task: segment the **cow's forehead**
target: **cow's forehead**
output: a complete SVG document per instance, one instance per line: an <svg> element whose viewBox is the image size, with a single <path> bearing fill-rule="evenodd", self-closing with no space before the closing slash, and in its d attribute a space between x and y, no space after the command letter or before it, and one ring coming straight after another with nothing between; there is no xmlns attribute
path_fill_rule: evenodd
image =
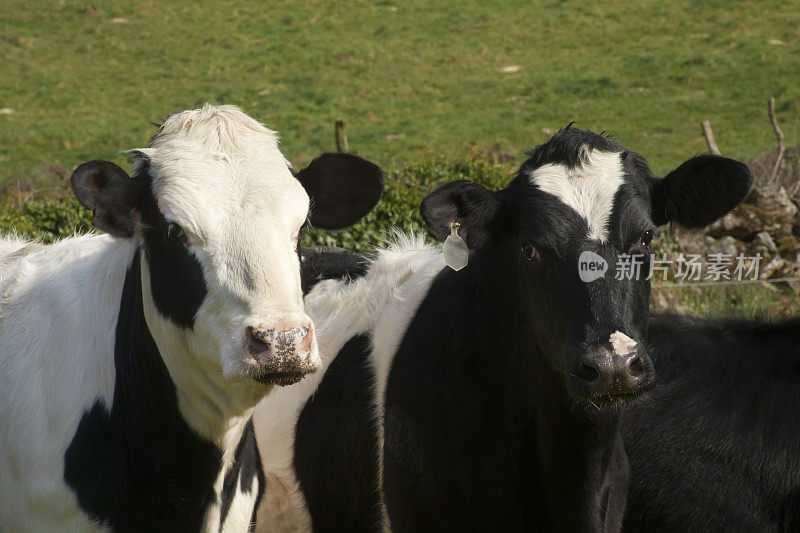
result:
<svg viewBox="0 0 800 533"><path fill-rule="evenodd" d="M277 133L270 130L234 106L227 105L219 106L206 105L199 109L178 112L168 117L151 143L153 149L176 142L183 142L197 145L208 154L234 154L249 150L253 144L268 144L277 149Z"/></svg>
<svg viewBox="0 0 800 533"><path fill-rule="evenodd" d="M553 196L577 213L588 225L588 238L598 240L604 244L609 238L609 222L618 190L625 182L625 171L619 151L606 151L584 145L580 147L581 153L577 159L577 164L571 164L566 161L549 162L528 170L528 179L530 184L542 191Z"/></svg>
<svg viewBox="0 0 800 533"><path fill-rule="evenodd" d="M160 210L164 215L178 220L190 229L201 230L203 226L215 225L221 217L229 222L238 215L263 222L264 218L285 220L290 225L301 223L305 218L308 208L308 198L298 181L293 177L279 148L276 134L233 106L206 106L201 109L181 112L169 117L153 140L150 148L138 150L153 176L153 192Z"/></svg>

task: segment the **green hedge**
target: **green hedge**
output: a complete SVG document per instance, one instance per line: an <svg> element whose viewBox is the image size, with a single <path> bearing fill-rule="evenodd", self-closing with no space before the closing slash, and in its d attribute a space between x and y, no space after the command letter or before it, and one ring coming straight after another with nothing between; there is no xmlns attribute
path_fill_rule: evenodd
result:
<svg viewBox="0 0 800 533"><path fill-rule="evenodd" d="M52 198L27 201L19 207L9 206L0 206L0 234L15 232L33 238L38 238L45 242L49 242L78 233L85 233L91 228L92 218L91 212L82 207L74 198Z"/></svg>
<svg viewBox="0 0 800 533"><path fill-rule="evenodd" d="M366 253L383 241L394 228L424 233L425 229L419 214L419 205L424 196L442 184L458 179L469 179L494 189L503 188L510 180L512 167L495 164L478 159L451 161L442 159L419 163L406 164L388 173L383 197L374 210L354 227L334 232L310 229L302 240L305 245L335 245ZM28 201L20 206L0 205L0 233L16 232L48 242L74 234L88 231L91 226L91 213L80 206L74 198L54 198Z"/></svg>

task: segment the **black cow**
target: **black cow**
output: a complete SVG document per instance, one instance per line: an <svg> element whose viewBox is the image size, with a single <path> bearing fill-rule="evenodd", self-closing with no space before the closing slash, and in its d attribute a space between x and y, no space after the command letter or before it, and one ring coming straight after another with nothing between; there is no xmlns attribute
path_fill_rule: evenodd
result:
<svg viewBox="0 0 800 533"><path fill-rule="evenodd" d="M652 317L648 342L660 384L652 392L624 410L620 424L632 471L627 515L624 522L626 531L800 531L800 441L798 437L800 414L800 318L777 323L739 319L701 319L662 314Z"/></svg>
<svg viewBox="0 0 800 533"><path fill-rule="evenodd" d="M620 528L627 494L628 467L617 426L616 409L653 382L652 365L646 348L649 290L647 278L616 279L612 272L620 255L638 256L646 273L654 226L672 222L688 227L705 226L734 207L748 191L752 176L744 165L722 157L702 156L691 159L663 179L653 178L645 159L606 137L569 127L535 149L507 188L494 193L466 180L448 184L423 200L422 216L442 239L455 229L471 250L467 267L457 272L445 267L441 253L413 241L390 249L374 259L364 277L350 283L352 294L363 296L348 303L344 282L322 285L314 298L339 306L339 316L352 314L349 338L321 338L321 352L340 353L314 396L268 397L269 407L256 409L256 430L268 477L272 471L293 497L291 506L307 505L305 518L319 531L373 529L387 519L393 530L615 530ZM293 464L269 462L278 435L294 440ZM259 433L258 425L298 401L288 432L274 425ZM259 508L259 524L277 508L274 501ZM606 275L583 267L607 265ZM318 326L323 317L317 317L306 299L308 309ZM304 499L291 490L299 483Z"/></svg>

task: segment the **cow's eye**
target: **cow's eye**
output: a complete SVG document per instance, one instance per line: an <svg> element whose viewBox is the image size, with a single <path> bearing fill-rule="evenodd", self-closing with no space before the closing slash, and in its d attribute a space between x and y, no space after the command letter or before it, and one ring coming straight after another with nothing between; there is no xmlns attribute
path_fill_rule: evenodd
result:
<svg viewBox="0 0 800 533"><path fill-rule="evenodd" d="M526 241L521 247L521 252L524 258L529 261L532 261L539 258L539 254L537 250L532 243Z"/></svg>
<svg viewBox="0 0 800 533"><path fill-rule="evenodd" d="M643 232L642 233L639 239L639 243L638 244L644 247L648 247L651 245L654 234L653 230L648 229Z"/></svg>
<svg viewBox="0 0 800 533"><path fill-rule="evenodd" d="M167 235L170 240L179 240L182 244L187 245L188 241L183 229L177 224L170 222L167 226Z"/></svg>

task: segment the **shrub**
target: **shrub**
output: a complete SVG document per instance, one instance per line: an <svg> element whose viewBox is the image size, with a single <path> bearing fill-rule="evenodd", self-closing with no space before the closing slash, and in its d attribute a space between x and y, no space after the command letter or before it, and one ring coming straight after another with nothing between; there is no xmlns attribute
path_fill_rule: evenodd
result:
<svg viewBox="0 0 800 533"><path fill-rule="evenodd" d="M70 236L77 232L83 234L91 228L92 217L91 212L82 207L74 198L51 198L30 200L17 207L11 206L0 206L0 233L8 233L13 231L32 238L38 238L45 242L52 242L58 239Z"/></svg>

